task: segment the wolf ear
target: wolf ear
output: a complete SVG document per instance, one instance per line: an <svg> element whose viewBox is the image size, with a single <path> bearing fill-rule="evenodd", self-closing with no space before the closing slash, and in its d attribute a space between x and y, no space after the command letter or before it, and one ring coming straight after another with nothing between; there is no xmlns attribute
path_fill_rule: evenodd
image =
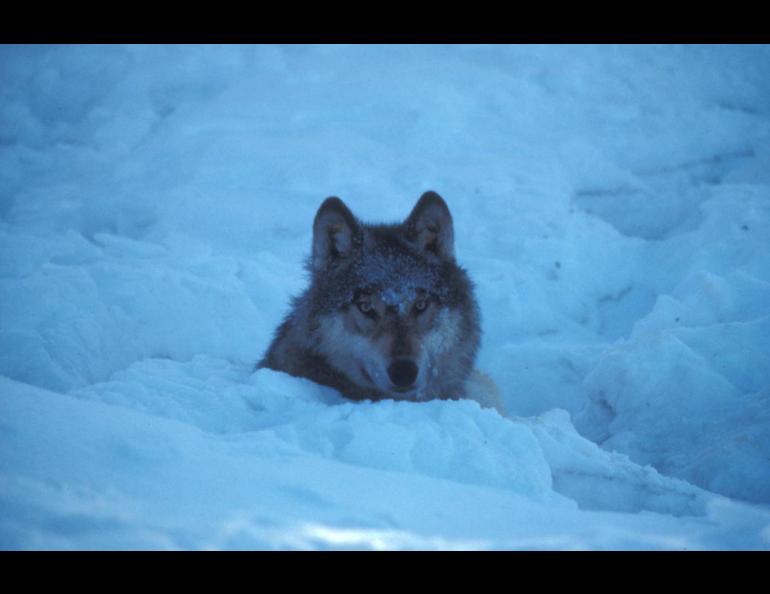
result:
<svg viewBox="0 0 770 594"><path fill-rule="evenodd" d="M405 222L405 226L408 239L417 244L420 250L432 252L449 260L454 260L454 242L452 217L444 200L436 192L428 191L423 194Z"/></svg>
<svg viewBox="0 0 770 594"><path fill-rule="evenodd" d="M313 226L313 242L312 265L314 271L321 271L325 269L335 260L348 256L354 248L361 245L363 237L361 228L356 219L343 201L336 197L329 197L322 204L316 214Z"/></svg>

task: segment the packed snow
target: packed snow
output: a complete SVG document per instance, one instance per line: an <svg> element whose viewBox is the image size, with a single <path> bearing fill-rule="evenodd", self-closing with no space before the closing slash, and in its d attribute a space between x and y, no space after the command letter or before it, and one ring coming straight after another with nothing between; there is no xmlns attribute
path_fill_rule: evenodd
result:
<svg viewBox="0 0 770 594"><path fill-rule="evenodd" d="M770 549L770 46L260 46L0 46L0 549ZM445 197L454 218L457 259L475 281L484 334L477 367L496 381L507 415L469 401L351 402L330 388L268 369L254 370L294 296L305 287L314 213L325 197L337 194L365 222L395 222L407 216L419 196L430 188Z"/></svg>

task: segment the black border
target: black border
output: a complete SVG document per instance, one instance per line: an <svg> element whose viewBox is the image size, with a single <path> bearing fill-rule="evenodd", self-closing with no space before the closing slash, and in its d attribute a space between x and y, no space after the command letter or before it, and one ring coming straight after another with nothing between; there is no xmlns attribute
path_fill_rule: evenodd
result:
<svg viewBox="0 0 770 594"><path fill-rule="evenodd" d="M768 557L766 552L522 552L319 552L0 552L0 563L7 585L19 577L27 587L50 583L56 587L77 586L78 591L108 587L152 589L167 586L175 591L188 585L196 591L204 588L213 590L283 588L307 584L316 590L327 588L356 590L394 587L401 591L427 586L430 591L441 591L443 586L460 591L539 589L550 591L559 586L575 590L587 587L604 591L649 588L652 592L679 586L688 591L730 584L730 590L756 587L766 573Z"/></svg>
<svg viewBox="0 0 770 594"><path fill-rule="evenodd" d="M370 44L415 44L419 43L466 44L500 44L531 43L575 44L590 43L634 44L647 43L688 43L709 44L744 43L749 44L770 43L770 32L706 31L675 31L665 32L653 30L645 32L561 32L544 30L539 32L487 32L479 31L453 32L449 31L397 32L256 32L216 30L190 30L142 31L138 29L122 31L64 30L32 30L24 32L0 31L0 44L110 44L115 43L180 44L234 44L257 43L262 44L283 43L312 44L335 43Z"/></svg>

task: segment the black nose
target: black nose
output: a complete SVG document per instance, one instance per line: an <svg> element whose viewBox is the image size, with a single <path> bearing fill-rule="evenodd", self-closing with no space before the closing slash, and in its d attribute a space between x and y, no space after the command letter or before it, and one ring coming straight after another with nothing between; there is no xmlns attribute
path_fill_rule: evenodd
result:
<svg viewBox="0 0 770 594"><path fill-rule="evenodd" d="M417 365L409 359L397 359L388 368L388 374L393 384L401 388L405 388L411 386L416 379L419 371Z"/></svg>

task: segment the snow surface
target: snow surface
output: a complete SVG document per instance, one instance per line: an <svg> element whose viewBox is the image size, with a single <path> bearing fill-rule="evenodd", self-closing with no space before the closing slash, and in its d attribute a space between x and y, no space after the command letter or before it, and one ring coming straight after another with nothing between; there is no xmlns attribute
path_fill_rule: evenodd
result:
<svg viewBox="0 0 770 594"><path fill-rule="evenodd" d="M0 547L7 549L375 548L379 549L769 549L770 534L770 48L765 46L387 46L4 46L0 48ZM484 330L478 367L496 380L510 415L505 418L470 401L352 403L327 388L271 370L253 371L294 295L303 288L313 215L325 196L338 195L364 220L390 222L405 218L422 192L430 188L444 196L454 216L457 256L477 285Z"/></svg>

